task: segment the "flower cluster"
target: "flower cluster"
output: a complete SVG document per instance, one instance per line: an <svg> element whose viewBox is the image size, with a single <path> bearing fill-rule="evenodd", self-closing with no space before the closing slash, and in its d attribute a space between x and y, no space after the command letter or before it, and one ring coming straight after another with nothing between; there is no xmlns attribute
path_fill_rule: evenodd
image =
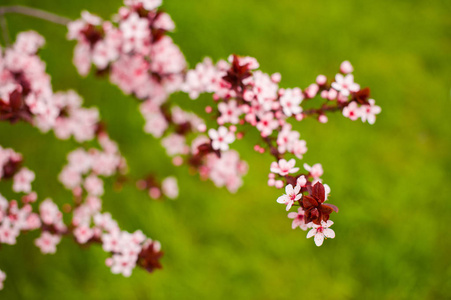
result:
<svg viewBox="0 0 451 300"><path fill-rule="evenodd" d="M132 234L120 229L109 213L101 213L102 203L100 197L104 192L103 181L99 176L109 176L126 171L125 159L121 156L117 144L110 139L100 119L97 108L85 108L81 106L83 100L73 91L53 93L49 75L45 73L45 65L36 54L39 47L44 43L44 38L33 32L26 32L18 35L16 43L0 54L0 119L14 123L20 120L26 121L44 131L53 130L58 139L67 139L72 136L79 143L96 139L102 150L92 148L86 151L81 147L68 155L69 163L60 174L59 179L67 188L72 190L74 198L74 205L65 204L63 211L72 214L70 225L63 222L63 214L53 200L48 198L40 202L38 211L34 213L32 205L38 198L31 185L35 178L35 173L22 165L23 159L22 155L9 148L0 148L0 181L11 179L13 193L26 193L22 197L22 205L16 200L8 200L0 194L0 244L14 245L20 232L40 229L40 235L35 241L35 245L45 254L52 254L56 252L58 244L63 236L73 236L77 244L98 243L104 245L104 249L109 249L107 245L111 240L107 235L121 235L119 246L112 250L105 250L112 256L107 262L113 273L121 273L129 277L134 266L139 266L149 271L162 267L159 261L162 255L159 242L146 237L140 230ZM176 184L169 178L161 184L166 197L176 197L178 189ZM0 270L0 290L7 275Z"/></svg>
<svg viewBox="0 0 451 300"><path fill-rule="evenodd" d="M20 33L18 36L15 43L12 47L6 49L2 55L0 50L0 120L7 120L12 123L22 120L29 122L35 122L38 127L44 131L52 128L59 113L52 96L53 94L49 75L45 73L45 64L36 54L38 50L44 43L44 39L38 34L32 31Z"/></svg>
<svg viewBox="0 0 451 300"><path fill-rule="evenodd" d="M66 92L58 92L53 95L54 100L56 105L59 109L60 113L55 122L54 131L56 136L60 139L67 139L71 136L73 136L77 142L82 142L91 140L95 137L99 122L100 122L98 108L85 108L81 107L83 100L78 94L73 91L68 91Z"/></svg>
<svg viewBox="0 0 451 300"><path fill-rule="evenodd" d="M77 41L74 53L74 63L81 75L86 75L93 64L98 73L109 72L111 82L115 84L126 94L134 94L137 98L145 100L151 98L165 99L172 92L178 90L183 78L182 72L186 67L184 56L166 33L176 27L168 14L158 9L162 1L137 0L135 1L125 0L125 6L120 8L118 14L114 17L114 21L104 21L100 18L87 12L82 12L82 18L68 24L68 39Z"/></svg>
<svg viewBox="0 0 451 300"><path fill-rule="evenodd" d="M19 33L15 43L4 51L4 55L0 54L0 120L6 120L14 123L21 120L31 123L44 132L53 129L57 138L66 139L73 135L78 142L93 140L99 119L99 114L96 108L89 109L81 107L82 99L73 91L54 93L51 86L50 77L45 71L45 64L37 55L37 51L44 43L43 37L32 31Z"/></svg>
<svg viewBox="0 0 451 300"><path fill-rule="evenodd" d="M16 152L10 148L2 148L0 145L0 180L4 179L13 178L13 191L18 192L31 193L31 184L35 178L35 174L31 171L25 167L21 167L22 161L22 155Z"/></svg>
<svg viewBox="0 0 451 300"><path fill-rule="evenodd" d="M67 189L72 189L74 194L80 194L82 186L90 196L102 196L104 192L103 181L98 176L110 176L114 174L119 170L125 173L126 165L125 159L120 155L117 144L109 138L105 132L100 132L97 138L102 149L102 151L92 148L87 151L81 148L75 150L68 154L68 165L65 166L59 176L59 179Z"/></svg>
<svg viewBox="0 0 451 300"><path fill-rule="evenodd" d="M33 212L32 203L37 201L37 194L31 190L31 183L34 178L34 173L23 167L18 169L17 165L22 163L22 156L10 149L4 149L0 147L0 158L7 162L2 169L3 179L14 178L13 189L16 193L27 192L22 198L22 206L15 200L8 200L0 194L0 244L15 245L18 237L22 231L40 230L41 234L35 241L35 245L40 249L43 254L54 254L57 250L57 246L63 236L73 236L77 244L99 243L108 254L112 255L106 261L112 272L130 276L132 271L135 266L143 267L150 272L157 268L162 268L159 260L163 254L160 243L147 238L140 230L131 233L121 230L116 221L106 212L102 213L102 203L100 196L103 190L102 182L91 183L89 177L96 173L106 176L111 175L123 166L114 164L106 158L101 155L115 155L116 160L122 161L120 155L112 150L118 147L106 136L98 137L105 152L99 152L93 149L88 152L78 149L69 155L69 165L65 169L74 168L74 164L84 169L81 174L90 173L83 183L74 187L72 185L68 186L69 178L64 178L66 187L73 187L74 200L73 206L65 204L65 213L72 213L70 225L66 225L63 220L63 214L53 200L48 198L40 203L38 212ZM167 183L163 182L163 189L169 190L168 196L174 196L172 184L168 178ZM0 290L6 275L0 271ZM23 174L30 171L32 176ZM111 170L106 170L108 165ZM23 176L27 179L19 179Z"/></svg>
<svg viewBox="0 0 451 300"><path fill-rule="evenodd" d="M197 148L205 143L198 143L209 139L199 135L206 127L203 120L193 113L184 111L180 107L171 105L167 101L170 94L186 87L185 76L186 63L182 54L165 33L176 28L168 14L159 10L160 1L125 1L125 5L114 18L114 22L105 21L87 12L82 12L82 18L68 24L68 38L77 40L74 56L74 62L79 72L83 75L88 73L92 63L98 73L109 73L111 82L116 85L126 94L133 94L137 99L144 100L139 107L145 121L144 131L160 139L168 155L173 158L174 165L180 165L185 162L200 172L202 178L209 178L218 186L225 186L231 191L235 191L243 183L241 178L246 172L245 163L239 160L237 152L230 152L223 158ZM235 137L232 133L224 134L225 127L216 132L213 128L209 132L209 137L215 136L212 150L226 150ZM138 183L139 188L148 190L151 198L159 198L161 194L161 187L152 174ZM230 119L237 118L234 108L223 107L229 110L222 122L226 122ZM228 162L232 162L233 169L226 166ZM176 194L174 188L171 194ZM190 94L196 93L194 89Z"/></svg>
<svg viewBox="0 0 451 300"><path fill-rule="evenodd" d="M188 70L182 90L194 99L204 92L213 93L213 98L217 104L216 109L210 108L208 112L214 113L218 129L209 129L210 144L203 147L210 153L228 150L235 137L242 137L245 133L245 124L255 127L261 135L262 142L255 145L254 150L260 153L268 152L277 160L271 164L268 185L279 189L285 187L286 194L278 198L277 202L285 204L288 211L294 205L300 206L297 212L289 213L289 217L293 219L293 228L314 228L322 238L314 238L318 247L322 244L324 237L334 237L332 229L324 229L331 225L328 218L333 211L338 211L337 207L331 204L325 204L330 187L323 185L320 178L323 173L322 166L318 164L311 166L304 164L307 174L298 173L299 169L294 158L287 160L283 157L290 154L301 160L307 151L306 142L300 138L300 133L294 129L289 120L301 121L305 118L315 116L320 123L327 122L326 112L342 111L343 115L353 120L360 118L373 124L380 109L369 96L369 88L362 89L354 81L352 65L347 61L341 64L340 71L330 83L325 75L318 75L315 83L310 84L307 88L279 88L281 75L277 73L270 75L258 70L259 64L255 58L232 55L227 61L219 61L215 66L210 59L206 59L192 70ZM318 95L325 100L319 108L303 110L302 104Z"/></svg>

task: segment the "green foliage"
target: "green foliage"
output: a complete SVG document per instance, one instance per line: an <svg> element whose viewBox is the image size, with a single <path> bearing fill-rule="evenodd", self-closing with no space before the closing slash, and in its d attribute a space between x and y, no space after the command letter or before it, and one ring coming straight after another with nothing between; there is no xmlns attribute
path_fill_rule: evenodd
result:
<svg viewBox="0 0 451 300"><path fill-rule="evenodd" d="M271 158L251 151L255 141L249 139L235 144L251 167L244 186L234 195L189 175L187 169L173 167L158 142L141 131L144 123L136 103L102 78L80 78L71 62L74 43L66 41L64 27L19 15L7 15L11 37L24 30L33 29L45 36L47 43L41 54L55 90L75 89L85 98L85 106L98 106L111 134L129 163L132 175L140 176L152 170L164 175L174 174L179 178L181 195L177 201L156 202L130 186L117 194L108 182L104 205L126 230L141 229L151 237L161 241L165 252L163 270L150 274L136 268L131 278L113 275L104 264L106 254L97 246L81 250L69 239L59 245L56 255L42 255L32 242L38 233L21 235L16 246L1 246L0 266L8 275L0 297L6 299L280 299L296 298L327 299L451 299L451 240L449 235L451 175L450 77L451 79L449 1L312 1L268 0L210 1L165 0L164 7L176 22L177 30L172 35L192 67L206 55L216 60L235 53L257 57L264 72L281 72L283 87L308 86L320 72L332 76L344 59L354 64L356 82L371 87L373 96L382 110L375 125L353 122L338 115L331 116L327 125L309 119L296 125L309 148L304 161L310 163L322 162L325 172L324 180L332 187L331 201L340 207L340 213L333 216L336 239L327 241L318 249L302 230L292 230L284 208L275 202L281 192L265 186ZM40 198L51 197L60 205L71 201L70 195L56 180L67 152L78 146L74 141L59 141L51 134L43 135L26 124L9 125L3 122L0 126L1 144L24 154L26 166L36 171L37 179L34 185ZM106 18L117 11L121 1L2 0L1 5L25 4L75 19L83 8ZM200 112L208 97L192 102L182 93L173 97L181 105ZM1 192L8 190L5 183L0 183Z"/></svg>

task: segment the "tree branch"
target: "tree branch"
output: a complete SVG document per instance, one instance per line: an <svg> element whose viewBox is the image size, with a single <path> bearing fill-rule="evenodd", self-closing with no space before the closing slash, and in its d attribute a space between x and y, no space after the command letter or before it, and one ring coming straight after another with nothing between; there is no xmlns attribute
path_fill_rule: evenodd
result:
<svg viewBox="0 0 451 300"><path fill-rule="evenodd" d="M71 19L56 15L57 14L50 13L39 9L22 6L18 5L12 6L0 6L0 20L4 14L11 13L15 13L29 16L41 19L58 24L66 26L69 22L73 21Z"/></svg>

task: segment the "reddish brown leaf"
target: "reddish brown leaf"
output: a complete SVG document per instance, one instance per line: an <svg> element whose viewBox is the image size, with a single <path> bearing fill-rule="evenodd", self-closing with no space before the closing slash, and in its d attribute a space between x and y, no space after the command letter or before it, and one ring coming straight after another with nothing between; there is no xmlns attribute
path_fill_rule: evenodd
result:
<svg viewBox="0 0 451 300"><path fill-rule="evenodd" d="M338 213L339 210L338 207L332 204L326 203L328 204L324 204L321 206L327 206L329 207L334 211Z"/></svg>
<svg viewBox="0 0 451 300"><path fill-rule="evenodd" d="M305 195L303 198L303 206L306 210L313 207L317 207L318 206L318 202L313 198L309 196Z"/></svg>
<svg viewBox="0 0 451 300"><path fill-rule="evenodd" d="M333 208L330 207L325 205L321 205L320 207L320 211L324 214L329 215L333 212Z"/></svg>
<svg viewBox="0 0 451 300"><path fill-rule="evenodd" d="M312 196L316 199L320 201L321 203L325 201L325 190L323 184L319 182L317 182L313 187L312 192Z"/></svg>

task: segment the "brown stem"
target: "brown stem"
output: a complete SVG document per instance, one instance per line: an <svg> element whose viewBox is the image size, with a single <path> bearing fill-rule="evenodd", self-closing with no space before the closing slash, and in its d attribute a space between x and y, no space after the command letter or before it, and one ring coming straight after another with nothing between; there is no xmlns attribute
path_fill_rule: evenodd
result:
<svg viewBox="0 0 451 300"><path fill-rule="evenodd" d="M311 109L303 111L302 114L306 116L311 116L317 114L319 115L325 112L331 112L341 110L349 104L349 102L345 102L343 103L339 103L335 106L327 106L326 104L321 107L322 108L315 109Z"/></svg>
<svg viewBox="0 0 451 300"><path fill-rule="evenodd" d="M41 19L58 24L66 26L69 22L73 21L71 19L64 17L38 9L17 5L12 6L0 6L0 17L3 18L4 14L9 13L15 13L29 16Z"/></svg>
<svg viewBox="0 0 451 300"><path fill-rule="evenodd" d="M280 154L277 148L272 145L272 142L270 138L268 137L263 138L263 139L269 147L270 153L272 155L276 158L276 161L280 160Z"/></svg>

